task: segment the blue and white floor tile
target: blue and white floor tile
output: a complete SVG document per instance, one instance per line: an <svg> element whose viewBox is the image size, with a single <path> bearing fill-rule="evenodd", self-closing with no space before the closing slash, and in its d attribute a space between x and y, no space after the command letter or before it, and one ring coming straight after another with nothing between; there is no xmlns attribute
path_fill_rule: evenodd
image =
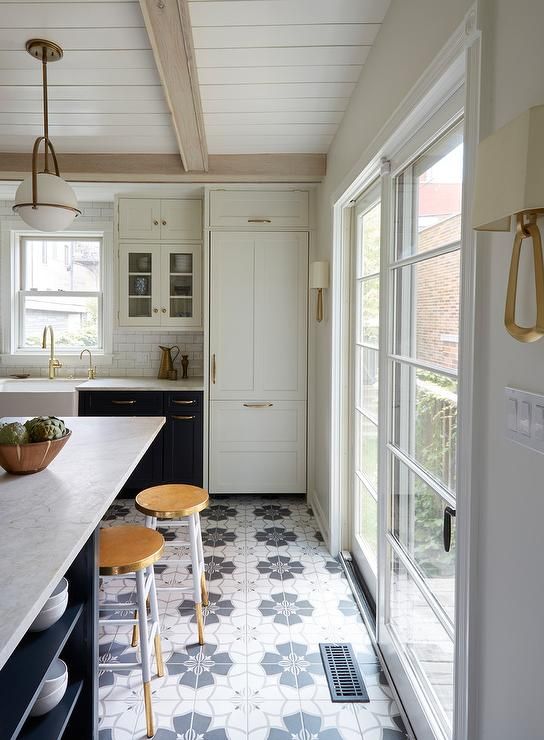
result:
<svg viewBox="0 0 544 740"><path fill-rule="evenodd" d="M152 690L157 740L392 740L406 740L400 715L340 566L328 553L311 512L300 497L286 497L272 504L264 497L219 498L201 514L202 530L210 604L204 608L206 645L200 647L196 640L196 623L191 595L158 590L166 676L153 678ZM145 719L140 671L114 671L100 675L100 740L139 740L145 738ZM332 703L318 646L319 642L344 641L348 634L358 658L371 701L364 704ZM131 627L112 625L101 630L100 651L102 658L121 664L135 660L135 649L130 646ZM131 614L123 605L131 600L134 583L130 578L103 579L101 598L120 604L115 616ZM131 501L118 501L111 508L102 524L143 523ZM157 585L190 585L187 569L175 564L157 567ZM168 559L188 556L186 548L167 548ZM170 542L174 533L165 526L161 531Z"/></svg>

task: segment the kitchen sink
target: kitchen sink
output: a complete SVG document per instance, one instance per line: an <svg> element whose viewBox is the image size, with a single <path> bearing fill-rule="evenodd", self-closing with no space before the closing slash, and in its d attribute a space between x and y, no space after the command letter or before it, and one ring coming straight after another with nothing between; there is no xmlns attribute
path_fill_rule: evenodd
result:
<svg viewBox="0 0 544 740"><path fill-rule="evenodd" d="M60 416L78 416L78 396L76 388L82 383L82 379L69 379L59 378L52 380L41 378L15 379L3 377L0 381L0 417L49 415Z"/></svg>

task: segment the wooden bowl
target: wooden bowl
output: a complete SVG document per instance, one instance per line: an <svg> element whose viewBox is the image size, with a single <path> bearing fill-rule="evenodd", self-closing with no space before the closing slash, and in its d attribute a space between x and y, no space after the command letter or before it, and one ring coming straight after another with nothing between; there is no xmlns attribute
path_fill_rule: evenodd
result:
<svg viewBox="0 0 544 740"><path fill-rule="evenodd" d="M0 466L9 473L19 475L35 473L45 469L54 460L71 436L71 432L69 430L66 435L60 439L43 442L30 443L21 445L14 445L0 444Z"/></svg>

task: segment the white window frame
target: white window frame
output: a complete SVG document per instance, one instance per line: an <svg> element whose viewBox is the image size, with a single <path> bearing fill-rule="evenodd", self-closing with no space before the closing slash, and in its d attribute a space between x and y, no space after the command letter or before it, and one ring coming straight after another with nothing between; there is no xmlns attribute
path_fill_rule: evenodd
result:
<svg viewBox="0 0 544 740"><path fill-rule="evenodd" d="M21 315L20 291L21 242L22 238L46 239L57 238L57 234L46 233L30 229L21 229L21 220L3 222L2 227L0 273L1 300L0 311L2 322L2 354L0 358L3 365L34 367L43 365L43 350L36 348L19 347ZM102 243L101 252L101 295L99 317L101 325L102 347L91 350L99 365L111 363L112 353L114 318L113 293L114 278L113 241L112 223L94 221L81 228L82 224L76 224L62 233L69 239L100 239ZM55 352L66 360L79 359L80 349L56 347ZM47 293L32 291L33 295L51 295L50 290Z"/></svg>

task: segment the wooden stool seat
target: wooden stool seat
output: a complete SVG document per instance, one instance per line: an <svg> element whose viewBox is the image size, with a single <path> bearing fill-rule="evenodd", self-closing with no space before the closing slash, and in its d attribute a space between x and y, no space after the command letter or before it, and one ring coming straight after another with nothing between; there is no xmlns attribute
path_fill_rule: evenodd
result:
<svg viewBox="0 0 544 740"><path fill-rule="evenodd" d="M208 506L209 500L208 492L204 489L186 484L167 484L153 487L143 490L136 496L135 503L137 509L147 516L163 519L179 519L197 514Z"/></svg>
<svg viewBox="0 0 544 740"><path fill-rule="evenodd" d="M164 549L164 539L160 533L143 526L131 525L101 528L99 542L99 567L101 575L119 575L142 570L156 563L160 558Z"/></svg>

